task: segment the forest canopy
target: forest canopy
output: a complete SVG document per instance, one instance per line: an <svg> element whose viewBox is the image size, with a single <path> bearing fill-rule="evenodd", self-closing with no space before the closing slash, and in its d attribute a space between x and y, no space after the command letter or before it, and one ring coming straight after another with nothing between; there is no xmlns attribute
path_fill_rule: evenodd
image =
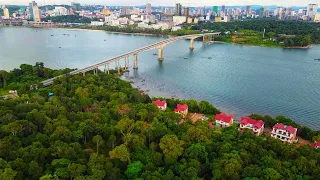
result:
<svg viewBox="0 0 320 180"><path fill-rule="evenodd" d="M40 87L36 90L25 89L17 98L4 100L0 99L0 179L38 179L42 180L61 179L89 180L112 179L147 179L151 180L174 179L266 179L319 179L320 169L320 151L308 146L297 147L266 136L255 136L249 131L239 132L236 125L225 129L215 128L211 129L208 124L219 111L209 103L205 101L167 99L168 107L166 111L161 111L154 105L148 95L143 95L128 82L121 80L117 76L100 73L96 75L87 72L86 76L78 75L64 77L55 81L53 85L48 87ZM20 82L30 83L68 70L61 70L57 71L46 68L41 63L35 66L25 65L6 74L8 84ZM189 112L200 112L211 118L207 121L198 121L195 125L188 119L180 125L181 116L171 112L179 102L189 104ZM277 122L286 122L296 126L290 119L283 117L272 118L268 116L252 115L252 118L263 119L268 127ZM2 88L5 81L1 80ZM37 67L44 70L40 71Z"/></svg>

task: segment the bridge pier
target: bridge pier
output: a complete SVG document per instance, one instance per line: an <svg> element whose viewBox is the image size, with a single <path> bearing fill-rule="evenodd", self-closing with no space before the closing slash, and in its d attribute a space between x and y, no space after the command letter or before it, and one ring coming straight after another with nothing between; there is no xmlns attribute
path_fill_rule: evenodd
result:
<svg viewBox="0 0 320 180"><path fill-rule="evenodd" d="M194 39L190 39L190 50L194 50Z"/></svg>
<svg viewBox="0 0 320 180"><path fill-rule="evenodd" d="M127 55L125 58L125 71L129 70L129 57Z"/></svg>
<svg viewBox="0 0 320 180"><path fill-rule="evenodd" d="M133 57L134 55L134 64L133 69L138 69L138 54L134 54Z"/></svg>
<svg viewBox="0 0 320 180"><path fill-rule="evenodd" d="M158 60L162 61L163 59L164 61L163 54L163 47L159 47L158 50Z"/></svg>
<svg viewBox="0 0 320 180"><path fill-rule="evenodd" d="M120 60L118 58L117 63L118 69L117 67L118 71L118 75L120 75L120 71L121 69L120 64Z"/></svg>
<svg viewBox="0 0 320 180"><path fill-rule="evenodd" d="M110 74L110 72L109 63L108 63L106 64L105 65L105 72L106 74Z"/></svg>
<svg viewBox="0 0 320 180"><path fill-rule="evenodd" d="M97 68L93 69L93 74L96 75L97 75Z"/></svg>

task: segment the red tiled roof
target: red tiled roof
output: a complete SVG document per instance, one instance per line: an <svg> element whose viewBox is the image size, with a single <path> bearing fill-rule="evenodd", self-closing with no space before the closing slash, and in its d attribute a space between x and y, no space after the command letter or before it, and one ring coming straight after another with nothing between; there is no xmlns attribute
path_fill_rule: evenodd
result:
<svg viewBox="0 0 320 180"><path fill-rule="evenodd" d="M278 123L272 127L275 129L284 129L284 124L280 123Z"/></svg>
<svg viewBox="0 0 320 180"><path fill-rule="evenodd" d="M281 123L278 123L272 127L275 129L281 129L286 131L292 134L296 133L296 129L294 127L290 126L285 126L285 125Z"/></svg>
<svg viewBox="0 0 320 180"><path fill-rule="evenodd" d="M214 127L215 126L211 123L208 124L210 129L213 129Z"/></svg>
<svg viewBox="0 0 320 180"><path fill-rule="evenodd" d="M284 129L287 131L292 134L293 134L297 131L296 130L295 128L291 126L288 126Z"/></svg>
<svg viewBox="0 0 320 180"><path fill-rule="evenodd" d="M261 120L255 120L248 117L242 117L240 121L240 124L244 125L251 124L256 128L259 129L264 125L264 122Z"/></svg>
<svg viewBox="0 0 320 180"><path fill-rule="evenodd" d="M155 100L157 101L153 101L153 105L154 104L157 106L162 106L160 107L165 106L166 102L165 100L161 101L159 100Z"/></svg>
<svg viewBox="0 0 320 180"><path fill-rule="evenodd" d="M314 143L309 145L312 146L310 147L316 148L320 147L320 141Z"/></svg>
<svg viewBox="0 0 320 180"><path fill-rule="evenodd" d="M173 111L177 112L184 111L188 109L188 105L186 104L181 105L183 104L177 104L177 108Z"/></svg>
<svg viewBox="0 0 320 180"><path fill-rule="evenodd" d="M218 120L228 123L232 122L231 121L234 117L232 114L228 115L223 112L221 114L217 114L215 117L215 120Z"/></svg>

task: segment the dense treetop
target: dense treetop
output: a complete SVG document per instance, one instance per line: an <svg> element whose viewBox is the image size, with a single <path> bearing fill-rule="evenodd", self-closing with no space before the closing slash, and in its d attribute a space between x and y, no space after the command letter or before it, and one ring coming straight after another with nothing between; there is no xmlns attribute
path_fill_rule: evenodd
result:
<svg viewBox="0 0 320 180"><path fill-rule="evenodd" d="M264 32L264 28L266 33L273 32L277 34L298 35L310 35L311 37L312 43L319 44L320 42L320 23L315 23L299 21L289 21L291 20L283 21L271 19L270 20L266 19L255 19L257 20L237 21L226 23L201 23L192 27L192 29L198 30L205 29L213 30L219 32L233 31L248 30L252 30L260 32Z"/></svg>
<svg viewBox="0 0 320 180"><path fill-rule="evenodd" d="M211 118L219 111L206 101L198 102L194 100L181 100L168 99L168 109L160 112L157 107L152 104L149 96L141 94L128 83L115 76L103 74L93 75L88 73L85 77L78 75L71 77L67 76L55 81L51 87L39 87L36 91L25 90L17 99L0 100L0 179L39 179L43 180L56 179L96 180L103 179L194 179L313 179L319 179L320 169L320 151L307 146L297 148L295 145L283 144L278 140L264 136L256 137L247 131L240 133L235 125L224 129L210 129L207 121L199 121L194 125L187 118L185 123L179 124L181 116L171 112L177 103L188 103L189 111L203 113ZM293 123L284 117L273 118L252 115L257 118L265 118L270 125L279 121L287 121ZM21 74L14 78L22 79L26 76L39 77L35 74ZM54 92L54 96L49 97L48 92Z"/></svg>

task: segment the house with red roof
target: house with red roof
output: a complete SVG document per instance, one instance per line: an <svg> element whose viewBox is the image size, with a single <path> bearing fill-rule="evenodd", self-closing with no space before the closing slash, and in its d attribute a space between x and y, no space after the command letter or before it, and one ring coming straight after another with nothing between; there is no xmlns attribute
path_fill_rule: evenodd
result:
<svg viewBox="0 0 320 180"><path fill-rule="evenodd" d="M222 112L221 114L217 114L215 117L216 126L219 127L228 127L232 125L233 124L234 116L232 114L228 115L226 113Z"/></svg>
<svg viewBox="0 0 320 180"><path fill-rule="evenodd" d="M248 117L242 117L240 121L240 126L239 130L242 131L245 129L247 129L251 130L254 134L258 136L262 134L264 130L264 122L261 120L255 120Z"/></svg>
<svg viewBox="0 0 320 180"><path fill-rule="evenodd" d="M293 126L288 126L281 123L276 123L278 124L274 125L271 133L271 137L278 139L284 142L287 142L292 143L296 141L296 138L297 128L291 127Z"/></svg>
<svg viewBox="0 0 320 180"><path fill-rule="evenodd" d="M319 148L320 150L320 141L317 142L314 142L316 143L309 145L312 147L316 149L318 149Z"/></svg>
<svg viewBox="0 0 320 180"><path fill-rule="evenodd" d="M173 112L180 114L184 117L186 117L188 114L188 105L186 104L177 104L177 108L173 110L175 111Z"/></svg>
<svg viewBox="0 0 320 180"><path fill-rule="evenodd" d="M165 100L161 101L162 100L155 100L157 101L153 101L154 106L155 105L161 110L165 111L167 107L167 104Z"/></svg>

